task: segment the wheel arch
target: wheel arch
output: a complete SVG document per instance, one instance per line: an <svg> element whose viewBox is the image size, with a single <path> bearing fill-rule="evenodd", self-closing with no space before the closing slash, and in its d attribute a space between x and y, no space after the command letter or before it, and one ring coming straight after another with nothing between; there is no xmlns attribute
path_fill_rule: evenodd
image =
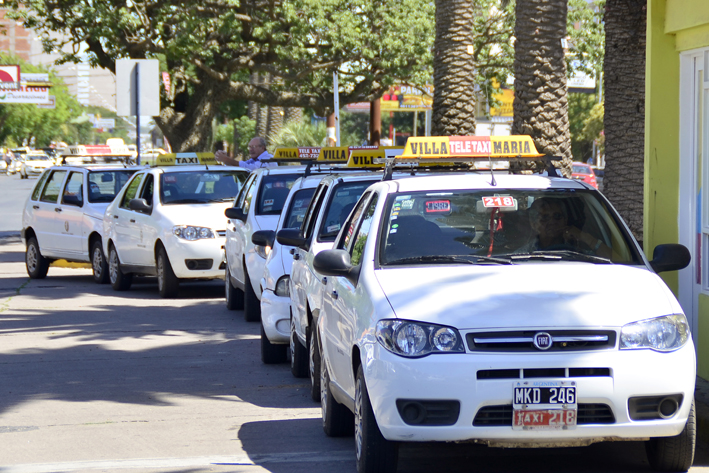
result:
<svg viewBox="0 0 709 473"><path fill-rule="evenodd" d="M361 355L359 346L354 345L352 349L351 356L353 380L354 378L356 381L358 370L361 364Z"/></svg>
<svg viewBox="0 0 709 473"><path fill-rule="evenodd" d="M95 230L90 233L88 240L88 248L91 253L91 249L96 241L98 241L102 242L102 236Z"/></svg>
<svg viewBox="0 0 709 473"><path fill-rule="evenodd" d="M22 236L25 240L25 242L31 238L33 237L36 238L36 234L33 228L31 227L26 227L28 228L22 230Z"/></svg>

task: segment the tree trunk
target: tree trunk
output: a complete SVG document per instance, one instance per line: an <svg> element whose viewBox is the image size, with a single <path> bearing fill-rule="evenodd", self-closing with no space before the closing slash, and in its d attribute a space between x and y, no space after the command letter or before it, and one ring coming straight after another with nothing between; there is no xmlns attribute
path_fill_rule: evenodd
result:
<svg viewBox="0 0 709 473"><path fill-rule="evenodd" d="M641 244L643 239L644 156L645 92L646 7L646 0L607 0L605 18L606 43L604 69L605 109L604 124L606 161L604 181L604 193L619 212Z"/></svg>
<svg viewBox="0 0 709 473"><path fill-rule="evenodd" d="M268 116L268 121L266 137L267 144L270 144L283 127L284 117L283 107L277 107L273 106L268 108L269 111Z"/></svg>
<svg viewBox="0 0 709 473"><path fill-rule="evenodd" d="M286 107L284 111L284 123L297 122L301 122L303 117L303 109L296 107Z"/></svg>
<svg viewBox="0 0 709 473"><path fill-rule="evenodd" d="M474 135L476 126L475 107L475 70L472 53L473 49L473 16L475 12L473 0L436 0L436 35L434 43L434 96L432 116L432 135Z"/></svg>
<svg viewBox="0 0 709 473"><path fill-rule="evenodd" d="M566 36L567 0L519 0L516 4L515 47L514 73L515 77L515 95L513 104L514 114L511 134L531 135L540 153L564 158L555 164L565 176L570 177L572 159L568 111L566 66L562 41ZM538 162L534 167L539 171L543 165Z"/></svg>
<svg viewBox="0 0 709 473"><path fill-rule="evenodd" d="M258 112L259 104L253 101L248 101L248 105L247 114L249 119L256 121L258 118ZM258 73L251 73L250 78L250 83L255 85L259 85L259 77Z"/></svg>

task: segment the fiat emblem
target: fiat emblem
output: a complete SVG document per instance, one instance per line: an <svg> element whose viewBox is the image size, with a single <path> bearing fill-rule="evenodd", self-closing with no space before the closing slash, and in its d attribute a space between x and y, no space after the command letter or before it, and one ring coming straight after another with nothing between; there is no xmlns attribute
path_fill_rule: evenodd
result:
<svg viewBox="0 0 709 473"><path fill-rule="evenodd" d="M542 350L548 350L553 344L552 336L548 333L544 332L539 332L534 335L533 340L533 344L537 349Z"/></svg>

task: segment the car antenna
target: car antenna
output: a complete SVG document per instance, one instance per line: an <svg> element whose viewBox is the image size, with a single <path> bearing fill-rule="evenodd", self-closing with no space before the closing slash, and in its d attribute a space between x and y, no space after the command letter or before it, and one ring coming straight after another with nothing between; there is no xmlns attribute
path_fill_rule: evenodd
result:
<svg viewBox="0 0 709 473"><path fill-rule="evenodd" d="M385 166L382 178L382 181L387 181L392 179L394 160L393 158L389 159L385 159Z"/></svg>
<svg viewBox="0 0 709 473"><path fill-rule="evenodd" d="M304 177L308 177L311 173L312 161L306 165L306 167L304 173Z"/></svg>
<svg viewBox="0 0 709 473"><path fill-rule="evenodd" d="M491 186L497 186L496 180L494 175L492 159L491 154L489 157L489 161L491 177L491 183L490 181Z"/></svg>

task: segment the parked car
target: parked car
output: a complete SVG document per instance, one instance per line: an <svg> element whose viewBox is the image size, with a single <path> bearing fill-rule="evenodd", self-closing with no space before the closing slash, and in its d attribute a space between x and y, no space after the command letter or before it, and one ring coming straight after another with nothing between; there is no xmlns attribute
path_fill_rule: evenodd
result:
<svg viewBox="0 0 709 473"><path fill-rule="evenodd" d="M21 179L26 179L30 176L38 176L48 168L54 165L54 161L42 151L30 151L25 157L24 161L22 161L19 172Z"/></svg>
<svg viewBox="0 0 709 473"><path fill-rule="evenodd" d="M583 181L597 189L598 189L598 185L595 174L591 166L585 163L579 162L572 162L572 179L579 180Z"/></svg>

